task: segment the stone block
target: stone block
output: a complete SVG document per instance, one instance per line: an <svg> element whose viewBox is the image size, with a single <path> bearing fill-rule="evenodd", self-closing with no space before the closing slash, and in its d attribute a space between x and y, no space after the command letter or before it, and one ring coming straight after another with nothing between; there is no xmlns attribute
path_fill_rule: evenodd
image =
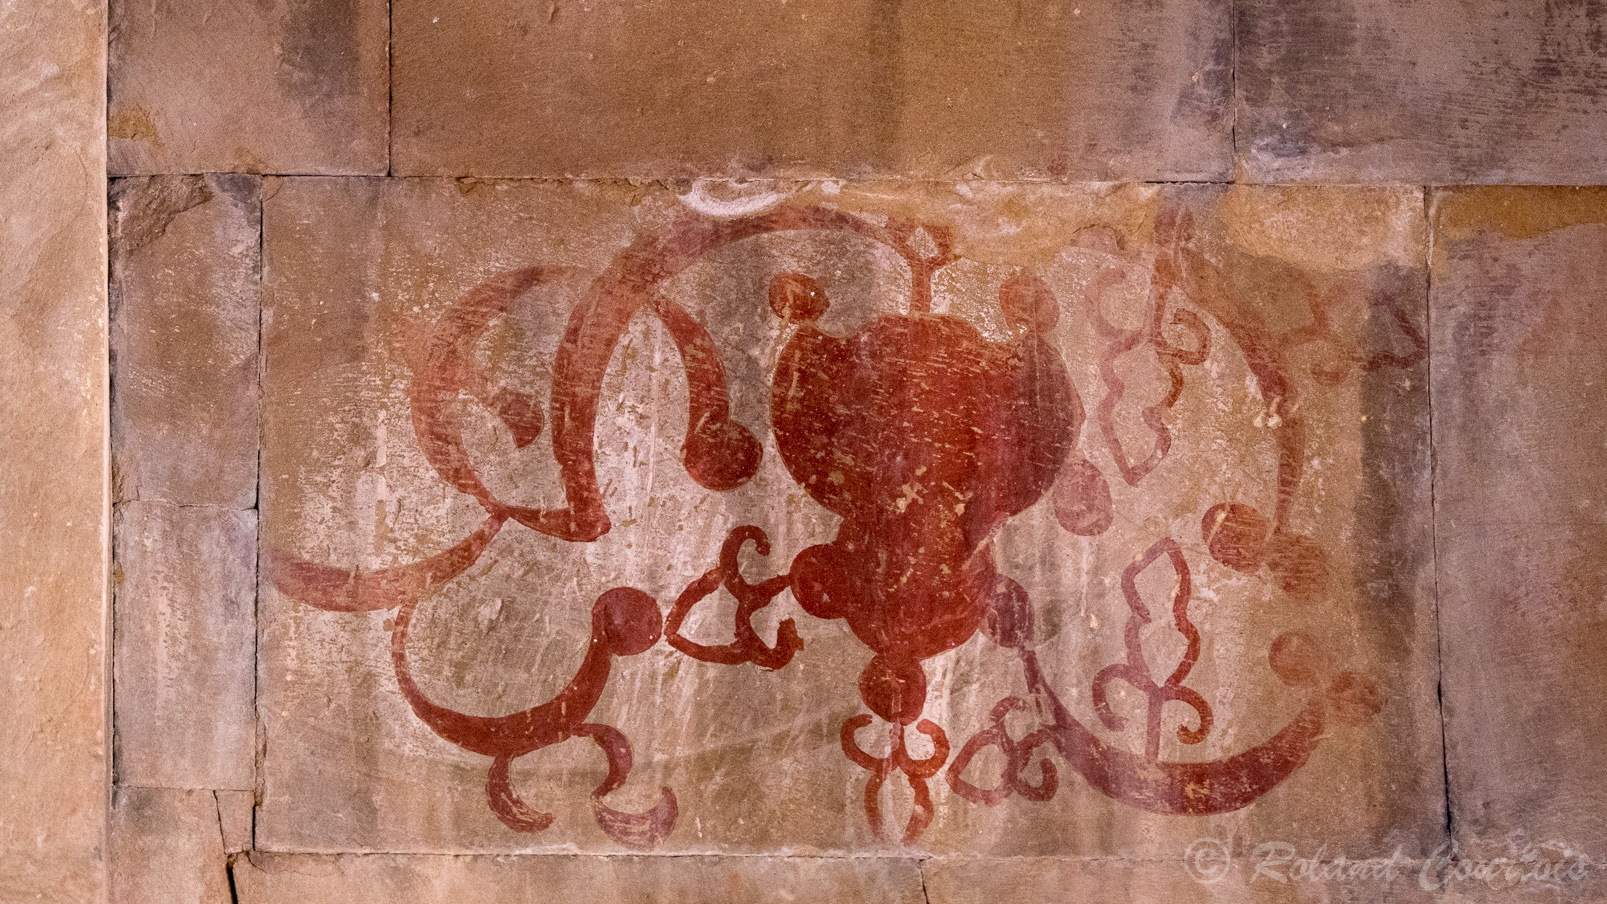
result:
<svg viewBox="0 0 1607 904"><path fill-rule="evenodd" d="M110 174L137 175L211 172L384 174L388 165L388 12L385 0L277 0L220 6L208 0L120 0L112 5L107 123Z"/></svg>
<svg viewBox="0 0 1607 904"><path fill-rule="evenodd" d="M736 198L624 185L285 178L266 183L261 699L265 752L258 844L269 852L586 852L1173 856L1201 833L1340 845L1360 855L1444 841L1428 476L1426 223L1415 189L895 184L754 184Z"/></svg>
<svg viewBox="0 0 1607 904"><path fill-rule="evenodd" d="M1607 431L1599 390L1607 355L1590 324L1607 310L1607 195L1600 188L1466 188L1436 194L1433 318L1438 586L1444 637L1444 699L1451 798L1457 839L1471 851L1505 850L1514 838L1600 853L1607 845L1607 756L1597 704L1607 687L1599 662L1607 646L1607 620L1599 603L1607 589L1607 466L1599 452Z"/></svg>
<svg viewBox="0 0 1607 904"><path fill-rule="evenodd" d="M6 551L0 562L0 673L4 700L0 731L0 901L94 902L105 898L108 598L105 146L103 125L106 33L105 5L97 0L35 0L0 6L0 93L5 99L0 125L0 406L0 524Z"/></svg>
<svg viewBox="0 0 1607 904"><path fill-rule="evenodd" d="M216 801L211 791L129 787L118 787L113 804L110 835L110 904L232 904L231 890Z"/></svg>
<svg viewBox="0 0 1607 904"><path fill-rule="evenodd" d="M1191 180L1225 178L1229 169L1232 38L1225 0L1161 0L1134 15L1120 5L1070 1L1030 4L946 1L899 5L867 0L816 3L638 0L622 3L396 0L394 16L394 172L400 175L676 178L774 176Z"/></svg>
<svg viewBox="0 0 1607 904"><path fill-rule="evenodd" d="M254 811L254 793L249 791L229 790L214 791L217 799L219 819L225 851L231 854L245 852L252 847Z"/></svg>
<svg viewBox="0 0 1607 904"><path fill-rule="evenodd" d="M1099 904L1138 904L1157 900L1197 904L1224 902L1252 904L1362 904L1381 900L1406 904L1562 904L1598 900L1607 888L1598 864L1564 858L1554 851L1514 868L1510 862L1456 860L1442 853L1391 851L1381 856L1347 857L1332 848L1297 848L1284 842L1266 841L1263 848L1232 859L1205 844L1190 845L1191 858L1156 861L1049 858L961 858L928 860L923 865L929 904L989 904L1000 900L1018 904L1054 904L1071 900Z"/></svg>
<svg viewBox="0 0 1607 904"><path fill-rule="evenodd" d="M1356 0L1341 2L1246 0L1237 4L1237 172L1252 181L1389 183L1593 183L1607 181L1607 148L1601 123L1607 114L1607 68L1602 67L1607 10L1595 3L1533 3L1522 0Z"/></svg>
<svg viewBox="0 0 1607 904"><path fill-rule="evenodd" d="M139 177L115 181L111 196L114 499L252 508L255 503L258 441L257 366L260 328L259 180L253 176L223 175Z"/></svg>
<svg viewBox="0 0 1607 904"><path fill-rule="evenodd" d="M118 583L115 593L115 677L116 775L123 784L176 788L252 790L255 786L255 636L256 513L209 507L180 507L157 503L126 503L117 508L114 526Z"/></svg>
<svg viewBox="0 0 1607 904"><path fill-rule="evenodd" d="M387 904L396 900L429 904L465 901L532 902L557 900L577 902L653 902L657 904L792 904L803 901L829 901L835 904L923 904L919 863L899 858L816 859L528 856L524 857L328 856L262 854L236 864L239 904L319 904L326 901L347 904Z"/></svg>

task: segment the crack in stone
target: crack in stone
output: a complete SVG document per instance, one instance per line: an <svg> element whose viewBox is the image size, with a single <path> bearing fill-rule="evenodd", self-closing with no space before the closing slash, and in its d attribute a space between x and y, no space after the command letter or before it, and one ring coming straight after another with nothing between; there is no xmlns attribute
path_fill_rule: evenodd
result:
<svg viewBox="0 0 1607 904"><path fill-rule="evenodd" d="M1436 702L1440 726L1444 828L1447 843L1455 840L1455 818L1449 767L1447 719L1444 682L1444 636L1442 614L1439 602L1439 575L1437 491L1437 452L1434 427L1434 331L1433 326L1434 304L1433 287L1436 228L1435 205L1437 200L1433 186L1424 185L1423 195L1426 241L1426 291L1425 319L1427 350L1424 361L1427 374L1427 406L1429 457L1429 520L1431 575L1433 587L1436 651Z"/></svg>

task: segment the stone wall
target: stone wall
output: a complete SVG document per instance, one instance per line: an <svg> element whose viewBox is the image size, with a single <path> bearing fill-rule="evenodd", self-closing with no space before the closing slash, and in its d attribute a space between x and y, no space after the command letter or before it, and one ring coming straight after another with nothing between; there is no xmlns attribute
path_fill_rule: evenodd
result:
<svg viewBox="0 0 1607 904"><path fill-rule="evenodd" d="M1606 650L1607 424L1595 401L1607 359L1589 325L1607 289L1607 7L1592 2L1192 0L928 3L693 0L272 0L224 7L207 0L43 1L31 15L0 9L0 74L24 97L1 145L7 299L0 520L16 539L1 576L0 656L16 702L0 733L0 900L291 901L1591 901L1607 895L1607 724L1597 660Z"/></svg>

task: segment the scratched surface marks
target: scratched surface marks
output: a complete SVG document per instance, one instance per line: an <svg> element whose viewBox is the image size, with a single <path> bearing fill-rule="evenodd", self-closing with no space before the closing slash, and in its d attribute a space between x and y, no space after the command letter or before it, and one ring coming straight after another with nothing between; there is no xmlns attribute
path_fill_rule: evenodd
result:
<svg viewBox="0 0 1607 904"><path fill-rule="evenodd" d="M265 752L257 841L267 851L955 852L1173 857L1201 834L1325 842L1351 852L1434 847L1445 831L1428 558L1424 204L1416 190L756 184L731 195L583 184L288 178L264 182L263 590L259 673Z"/></svg>

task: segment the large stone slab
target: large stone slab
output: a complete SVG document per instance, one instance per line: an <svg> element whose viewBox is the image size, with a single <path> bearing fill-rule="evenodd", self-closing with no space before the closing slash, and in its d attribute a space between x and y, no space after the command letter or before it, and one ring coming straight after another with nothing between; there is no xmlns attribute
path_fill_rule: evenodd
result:
<svg viewBox="0 0 1607 904"><path fill-rule="evenodd" d="M1445 830L1430 559L1423 198L1417 190L1015 185L754 185L740 198L601 184L286 179L265 183L264 558L260 683L265 755L257 840L263 850L420 852L941 853L1174 857L1198 836L1340 845L1359 854L1438 845Z"/></svg>
<svg viewBox="0 0 1607 904"><path fill-rule="evenodd" d="M109 172L119 175L216 172L385 173L388 167L388 17L386 0L272 0L221 7L207 0L121 0L113 5L108 93Z"/></svg>
<svg viewBox="0 0 1607 904"><path fill-rule="evenodd" d="M260 327L259 180L249 175L135 177L114 181L111 194L112 424L114 499L250 507L255 505L258 443L257 366Z"/></svg>
<svg viewBox="0 0 1607 904"><path fill-rule="evenodd" d="M1346 904L1381 901L1409 904L1553 904L1599 900L1607 888L1601 862L1553 851L1516 851L1502 859L1477 860L1453 855L1448 848L1413 853L1404 848L1379 855L1356 856L1329 847L1305 848L1269 839L1242 856L1227 856L1211 836L1203 836L1184 859L1164 861L1113 859L1081 860L1062 858L962 858L929 860L923 864L929 904L988 904L1001 900L1019 904L1055 904L1066 901L1112 904L1170 901L1188 904L1223 902L1254 904Z"/></svg>
<svg viewBox="0 0 1607 904"><path fill-rule="evenodd" d="M4 717L0 719L0 900L83 902L105 895L107 590L106 288L104 141L105 4L96 0L40 0L0 6L0 181L0 410L0 527L7 549L0 563L0 674L4 680Z"/></svg>
<svg viewBox="0 0 1607 904"><path fill-rule="evenodd" d="M1607 11L1595 3L1534 3L1523 0L1354 0L1337 3L1245 0L1236 4L1237 165L1240 176L1259 181L1441 183L1484 182L1588 184L1607 181L1607 70L1602 64Z"/></svg>
<svg viewBox="0 0 1607 904"><path fill-rule="evenodd" d="M114 904L171 904L175 902L202 904L231 904L233 900L216 797L212 791L118 787L113 804L110 835L110 901Z"/></svg>
<svg viewBox="0 0 1607 904"><path fill-rule="evenodd" d="M625 3L397 0L393 10L394 172L399 175L692 178L706 176L869 176L1180 180L1221 179L1229 172L1232 41L1226 0L1166 0L1146 5L1141 15L1122 4L961 2L890 4L876 0L837 0L827 3L636 0Z"/></svg>
<svg viewBox="0 0 1607 904"><path fill-rule="evenodd" d="M255 597L257 546L257 513L206 506L175 506L159 503L127 503L118 506L114 522L117 584L115 595L115 772L119 783L154 787L251 790L255 788Z"/></svg>
<svg viewBox="0 0 1607 904"><path fill-rule="evenodd" d="M1600 189L1453 189L1437 196L1433 314L1438 582L1444 634L1444 685L1449 775L1456 835L1471 850L1504 850L1514 833L1533 842L1569 845L1597 855L1607 848L1607 756L1601 698L1607 687L1599 662L1607 645L1607 622L1599 607L1607 577L1601 549L1607 540L1607 470L1599 450L1607 433L1598 390L1607 357L1592 327L1607 305L1607 193Z"/></svg>
<svg viewBox="0 0 1607 904"><path fill-rule="evenodd" d="M806 900L830 901L834 904L920 904L924 901L918 861L899 858L815 859L811 858L528 857L326 856L260 854L237 862L235 872L240 904L320 904L325 901L362 904L404 901L432 904L470 900L512 902L558 900L580 902L650 901L674 904L786 904Z"/></svg>

